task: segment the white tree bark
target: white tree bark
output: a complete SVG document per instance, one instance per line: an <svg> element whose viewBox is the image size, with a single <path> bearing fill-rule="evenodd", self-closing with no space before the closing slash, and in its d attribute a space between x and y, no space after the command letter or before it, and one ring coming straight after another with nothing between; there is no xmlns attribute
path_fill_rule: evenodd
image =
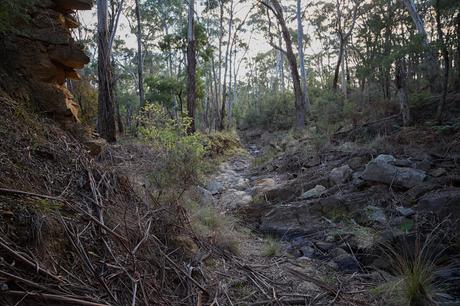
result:
<svg viewBox="0 0 460 306"><path fill-rule="evenodd" d="M308 95L308 91L307 76L305 66L305 59L303 47L303 27L302 23L301 4L301 0L297 0L297 8L296 12L298 31L298 50L300 67L301 79L303 95L303 102L306 113L310 113L310 103Z"/></svg>

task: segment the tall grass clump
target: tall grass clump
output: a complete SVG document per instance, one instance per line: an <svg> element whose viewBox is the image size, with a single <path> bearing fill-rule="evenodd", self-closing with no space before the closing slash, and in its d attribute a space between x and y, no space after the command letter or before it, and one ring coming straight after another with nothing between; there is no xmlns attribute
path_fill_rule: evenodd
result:
<svg viewBox="0 0 460 306"><path fill-rule="evenodd" d="M387 293L399 302L408 305L413 306L436 305L450 301L452 298L450 294L451 285L455 279L450 276L455 274L459 267L453 263L452 259L449 255L449 250L451 246L448 232L443 229L445 222L441 222L432 230L424 235L419 228L413 236L405 236L396 242L382 246L384 256L389 262L394 278L389 284Z"/></svg>

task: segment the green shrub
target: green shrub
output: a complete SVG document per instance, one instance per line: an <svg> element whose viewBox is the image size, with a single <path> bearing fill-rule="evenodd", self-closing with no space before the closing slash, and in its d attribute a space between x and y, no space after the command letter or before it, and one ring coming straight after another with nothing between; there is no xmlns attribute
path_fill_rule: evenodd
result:
<svg viewBox="0 0 460 306"><path fill-rule="evenodd" d="M248 128L259 127L271 130L286 130L292 127L295 120L295 111L294 98L292 93L284 92L269 92L271 93L264 94L257 98L257 101L252 105L246 109L242 109L241 106L245 104L240 101L240 109L235 110L235 115L237 118L238 125L243 128Z"/></svg>
<svg viewBox="0 0 460 306"><path fill-rule="evenodd" d="M156 160L156 167L152 171L150 179L158 192L158 197L165 195L173 196L169 200L177 200L189 186L199 183L205 167L205 155L206 139L198 133L190 135L186 132L187 128L190 124L190 118L183 117L178 120L171 119L162 106L152 104L145 107L140 117L140 121L139 134L141 139L152 147L157 153Z"/></svg>

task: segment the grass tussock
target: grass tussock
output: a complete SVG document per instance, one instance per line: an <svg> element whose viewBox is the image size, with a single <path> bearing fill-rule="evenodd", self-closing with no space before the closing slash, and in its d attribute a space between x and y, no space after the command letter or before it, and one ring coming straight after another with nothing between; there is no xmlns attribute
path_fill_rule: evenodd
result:
<svg viewBox="0 0 460 306"><path fill-rule="evenodd" d="M381 293L395 303L413 306L435 305L448 302L451 298L449 293L455 278L450 276L455 274L459 267L453 263L452 259L449 255L450 242L449 233L442 229L446 222L442 222L431 231L426 234L422 234L422 230L418 229L414 237L406 236L391 245L386 245L382 246L384 256L391 264L393 277L390 281L380 288Z"/></svg>
<svg viewBox="0 0 460 306"><path fill-rule="evenodd" d="M281 254L281 245L279 241L272 237L268 237L266 241L266 244L263 252L263 256L268 257L273 257L280 256Z"/></svg>

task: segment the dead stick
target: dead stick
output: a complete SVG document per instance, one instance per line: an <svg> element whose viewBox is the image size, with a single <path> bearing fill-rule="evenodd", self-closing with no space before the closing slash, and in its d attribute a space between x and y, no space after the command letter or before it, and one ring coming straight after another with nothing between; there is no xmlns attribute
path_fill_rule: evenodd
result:
<svg viewBox="0 0 460 306"><path fill-rule="evenodd" d="M102 304L84 300L71 297L52 294L37 293L33 292L20 291L16 291L6 290L8 291L3 291L3 293L17 296L26 296L26 298L39 298L50 301L61 302L71 304L85 305L92 306L110 306L107 304Z"/></svg>
<svg viewBox="0 0 460 306"><path fill-rule="evenodd" d="M5 241L1 238L0 239L0 247L1 247L7 251L17 259L35 269L40 273L45 275L61 283L62 279L57 276L54 275L48 271L43 269L38 266L38 264L34 263L8 246Z"/></svg>

